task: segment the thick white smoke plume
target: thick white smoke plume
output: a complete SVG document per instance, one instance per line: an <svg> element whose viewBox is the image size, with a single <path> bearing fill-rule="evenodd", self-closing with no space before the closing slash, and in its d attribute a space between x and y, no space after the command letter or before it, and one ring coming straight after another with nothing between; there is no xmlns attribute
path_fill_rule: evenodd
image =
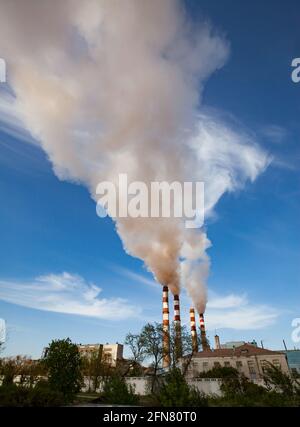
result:
<svg viewBox="0 0 300 427"><path fill-rule="evenodd" d="M29 130L47 153L57 176L86 185L94 198L97 185L100 181L118 182L119 173L128 173L129 180L150 181L206 181L206 213L208 216L223 193L239 187L248 179L253 180L266 167L267 157L247 136L230 129L212 114L204 114L201 103L203 85L209 76L224 65L229 53L228 44L206 23L194 27L188 20L181 2L174 0L25 0L0 0L0 53L7 61L9 81L16 95L16 106ZM121 218L116 221L117 230L128 253L143 260L158 282L168 285L174 294L179 292L180 280L186 285L198 311L204 311L206 300L205 282L209 268L209 260L205 250L210 245L204 231L186 231L182 219L144 218Z"/></svg>

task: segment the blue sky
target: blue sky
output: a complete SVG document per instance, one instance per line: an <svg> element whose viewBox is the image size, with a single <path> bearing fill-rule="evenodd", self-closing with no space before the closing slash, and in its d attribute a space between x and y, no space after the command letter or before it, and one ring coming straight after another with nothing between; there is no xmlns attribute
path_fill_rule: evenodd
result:
<svg viewBox="0 0 300 427"><path fill-rule="evenodd" d="M272 158L271 165L252 183L248 182L243 189L223 196L217 205L215 215L207 222L208 235L213 244L209 252L212 265L208 284L210 297L206 315L209 335L212 339L216 329L222 340L263 340L266 347L281 348L283 338L293 348L291 321L300 316L299 259L300 252L299 219L300 207L299 196L300 86L291 81L291 60L300 56L300 28L297 21L300 10L298 1L261 1L244 2L229 0L194 1L186 0L187 12L196 23L205 16L230 41L230 56L224 67L212 76L205 85L202 103L209 109L216 109L250 132ZM9 133L6 126L0 125L0 298L0 317L6 320L8 333L5 354L26 354L38 357L44 347L51 339L69 336L75 342L122 342L127 332L137 332L146 321L161 321L161 297L160 288L146 271L142 262L126 254L111 220L97 218L94 202L84 186L60 180L55 176L46 154L37 146L25 141L22 133ZM77 313L91 309L86 291L93 288L94 283L102 289L100 294L101 304L113 313L116 318L112 320L109 313L104 317L92 316L73 314L68 302L78 302ZM60 308L57 300L52 306L45 298L45 294L36 288L45 283L53 291L55 286L68 286L69 282L77 286L63 294ZM183 319L187 321L189 299L183 295ZM32 308L41 303L45 310ZM22 297L22 288L27 289L26 298ZM56 306L58 313L46 308ZM123 309L120 319L116 313Z"/></svg>

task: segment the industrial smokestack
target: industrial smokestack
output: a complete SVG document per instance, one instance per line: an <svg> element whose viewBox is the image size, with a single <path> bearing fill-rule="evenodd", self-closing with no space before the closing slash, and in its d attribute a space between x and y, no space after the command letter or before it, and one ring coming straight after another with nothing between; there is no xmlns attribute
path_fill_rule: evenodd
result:
<svg viewBox="0 0 300 427"><path fill-rule="evenodd" d="M163 368L167 369L170 365L170 351L169 330L169 310L168 291L168 287L164 285L163 290L163 354Z"/></svg>
<svg viewBox="0 0 300 427"><path fill-rule="evenodd" d="M203 351L208 350L210 350L210 348L206 335L205 325L203 312L202 314L201 312L199 316L200 318L200 327L201 339L202 349Z"/></svg>
<svg viewBox="0 0 300 427"><path fill-rule="evenodd" d="M220 340L219 336L217 335L215 335L215 349L221 349Z"/></svg>
<svg viewBox="0 0 300 427"><path fill-rule="evenodd" d="M180 307L180 302L179 295L174 295L174 317L175 337L175 346L176 360L178 360L182 355L182 351L181 332L181 328Z"/></svg>
<svg viewBox="0 0 300 427"><path fill-rule="evenodd" d="M194 308L190 308L190 321L192 340L192 344L193 352L198 352L198 343L196 327L195 312Z"/></svg>

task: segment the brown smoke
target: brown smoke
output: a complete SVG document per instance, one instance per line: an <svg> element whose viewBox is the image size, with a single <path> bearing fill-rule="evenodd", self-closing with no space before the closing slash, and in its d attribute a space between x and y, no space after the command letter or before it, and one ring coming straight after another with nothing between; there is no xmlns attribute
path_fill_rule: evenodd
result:
<svg viewBox="0 0 300 427"><path fill-rule="evenodd" d="M262 151L245 140L244 136L230 131L216 119L198 115L203 85L207 78L225 63L228 56L228 44L205 23L194 26L189 22L180 2L175 0L61 0L55 0L1 0L0 5L0 51L8 65L10 83L16 95L16 106L27 127L47 154L58 177L86 185L96 200L95 190L99 181L111 181L117 183L119 173L127 173L130 181L140 180L148 184L153 181L189 181L204 180L207 184L207 215L225 191L232 190L247 178L254 179L265 166L266 158ZM143 260L160 284L168 285L173 293L178 293L182 277L198 310L204 311L206 300L205 281L208 274L209 261L205 252L207 241L205 232L186 233L182 218L118 218L116 228L128 253Z"/></svg>

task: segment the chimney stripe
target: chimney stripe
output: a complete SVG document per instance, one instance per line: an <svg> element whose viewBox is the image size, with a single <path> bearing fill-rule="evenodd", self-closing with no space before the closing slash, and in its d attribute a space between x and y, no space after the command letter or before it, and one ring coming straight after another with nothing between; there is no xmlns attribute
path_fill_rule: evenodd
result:
<svg viewBox="0 0 300 427"><path fill-rule="evenodd" d="M193 352L198 352L198 343L196 327L195 318L195 312L193 308L191 308L190 311L190 320L191 330L192 342Z"/></svg>
<svg viewBox="0 0 300 427"><path fill-rule="evenodd" d="M169 304L168 291L168 287L164 285L163 290L163 299L162 297L163 304L163 308L162 312L163 318L163 348L164 352L163 359L163 368L168 369L170 366L170 351L169 330Z"/></svg>

